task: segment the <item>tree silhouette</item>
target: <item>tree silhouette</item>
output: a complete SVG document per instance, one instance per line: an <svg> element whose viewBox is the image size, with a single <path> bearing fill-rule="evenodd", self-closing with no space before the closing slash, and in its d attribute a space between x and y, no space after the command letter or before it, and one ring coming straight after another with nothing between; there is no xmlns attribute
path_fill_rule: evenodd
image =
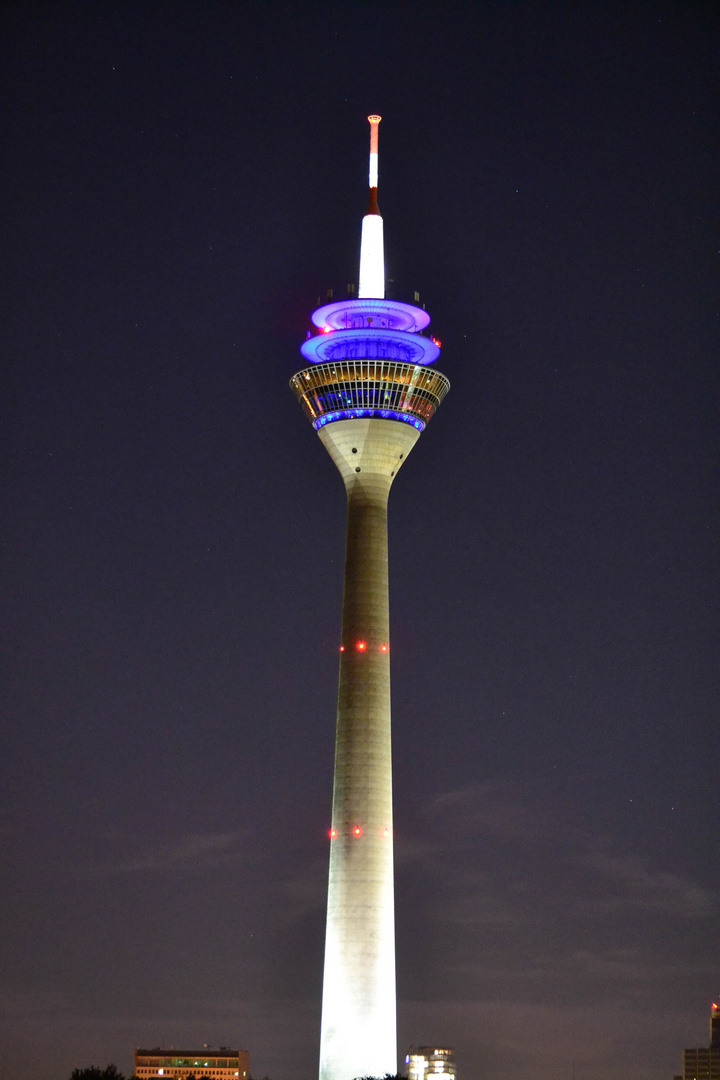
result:
<svg viewBox="0 0 720 1080"><path fill-rule="evenodd" d="M125 1080L124 1075L118 1071L114 1064L110 1064L103 1069L94 1065L83 1069L74 1069L69 1080ZM132 1077L128 1080L135 1080Z"/></svg>
<svg viewBox="0 0 720 1080"><path fill-rule="evenodd" d="M382 1077L373 1077L369 1076L363 1077L358 1077L354 1080L407 1080L409 1079L401 1074L391 1074L387 1073Z"/></svg>

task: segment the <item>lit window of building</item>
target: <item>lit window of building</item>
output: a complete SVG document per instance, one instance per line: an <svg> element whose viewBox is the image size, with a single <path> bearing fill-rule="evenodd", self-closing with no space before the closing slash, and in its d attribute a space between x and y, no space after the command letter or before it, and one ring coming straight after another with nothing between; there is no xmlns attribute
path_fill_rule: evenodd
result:
<svg viewBox="0 0 720 1080"><path fill-rule="evenodd" d="M410 1047L405 1057L405 1074L409 1080L456 1080L457 1075L454 1051L451 1047L421 1046L419 1047Z"/></svg>
<svg viewBox="0 0 720 1080"><path fill-rule="evenodd" d="M201 1050L153 1049L136 1049L134 1053L134 1075L140 1080L176 1078L180 1080L193 1075L199 1080L206 1077L221 1080L248 1080L250 1072L249 1053L243 1050L224 1047L214 1050L206 1047Z"/></svg>

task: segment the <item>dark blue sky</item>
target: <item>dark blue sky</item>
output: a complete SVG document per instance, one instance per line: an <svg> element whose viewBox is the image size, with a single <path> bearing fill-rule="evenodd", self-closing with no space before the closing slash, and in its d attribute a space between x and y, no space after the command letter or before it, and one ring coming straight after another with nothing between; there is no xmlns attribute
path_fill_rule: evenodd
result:
<svg viewBox="0 0 720 1080"><path fill-rule="evenodd" d="M456 1045L461 1079L572 1080L611 1080L663 1080L679 1070L682 1046L706 1044L709 1003L719 990L717 498L718 311L717 170L720 19L708 3L340 3L11 3L3 8L3 253L5 420L3 834L0 1080L65 1080L74 1066L112 1061L129 1073L134 1045L238 1042L250 1051L254 1075L309 1080L316 1070L345 502L340 478L287 388L317 296L354 280L366 196L367 113L380 112L380 189L390 293L426 302L452 389L391 494L391 544L399 1020L399 1044L445 1042Z"/></svg>

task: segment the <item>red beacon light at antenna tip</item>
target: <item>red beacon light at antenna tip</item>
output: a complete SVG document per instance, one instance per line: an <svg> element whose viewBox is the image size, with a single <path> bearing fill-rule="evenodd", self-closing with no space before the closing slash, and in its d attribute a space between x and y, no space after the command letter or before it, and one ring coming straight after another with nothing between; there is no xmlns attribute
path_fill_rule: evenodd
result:
<svg viewBox="0 0 720 1080"><path fill-rule="evenodd" d="M379 124L382 118L378 114L373 114L368 116L368 121L372 124L376 125Z"/></svg>

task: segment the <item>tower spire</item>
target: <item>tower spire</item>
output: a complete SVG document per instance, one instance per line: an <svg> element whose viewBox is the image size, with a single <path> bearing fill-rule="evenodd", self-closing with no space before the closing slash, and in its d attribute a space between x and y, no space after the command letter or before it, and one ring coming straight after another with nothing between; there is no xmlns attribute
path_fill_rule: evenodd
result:
<svg viewBox="0 0 720 1080"><path fill-rule="evenodd" d="M367 118L370 124L369 191L369 200L367 212L363 219L361 245L358 298L385 298L384 263L383 221L378 208L377 198L378 176L378 127L382 117L374 113Z"/></svg>

